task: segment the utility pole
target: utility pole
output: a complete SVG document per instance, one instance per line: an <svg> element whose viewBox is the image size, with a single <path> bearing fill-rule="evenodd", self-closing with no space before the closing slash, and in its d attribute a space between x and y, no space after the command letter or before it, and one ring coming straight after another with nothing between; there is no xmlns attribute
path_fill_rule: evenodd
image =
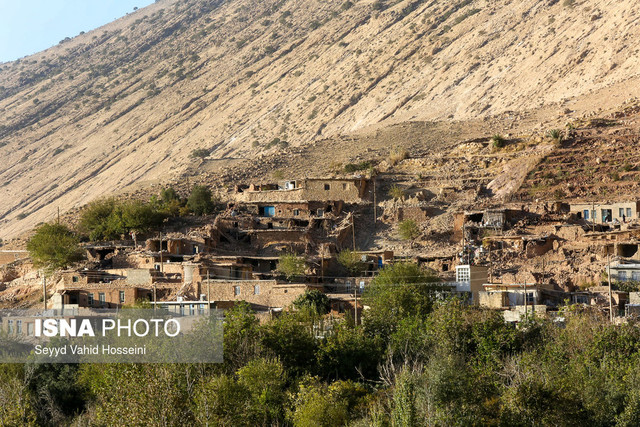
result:
<svg viewBox="0 0 640 427"><path fill-rule="evenodd" d="M355 324L357 327L358 323L358 317L357 298L358 288L355 283L355 277L354 280L354 295L355 301L354 305L355 315Z"/></svg>
<svg viewBox="0 0 640 427"><path fill-rule="evenodd" d="M374 230L375 230L377 222L377 211L376 192L376 180L374 175L373 180L373 200L374 220Z"/></svg>
<svg viewBox="0 0 640 427"><path fill-rule="evenodd" d="M57 211L57 223L59 226L60 222L60 209L58 206Z"/></svg>
<svg viewBox="0 0 640 427"><path fill-rule="evenodd" d="M207 269L207 302L209 306L210 304L210 271L211 270Z"/></svg>
<svg viewBox="0 0 640 427"><path fill-rule="evenodd" d="M352 212L352 229L353 247L354 252L356 250L356 246L355 229L354 215Z"/></svg>
<svg viewBox="0 0 640 427"><path fill-rule="evenodd" d="M46 276L47 275L43 274L43 297L44 309L46 312L47 308L47 303L46 284Z"/></svg>
<svg viewBox="0 0 640 427"><path fill-rule="evenodd" d="M525 316L525 322L528 318L528 313L527 294L527 285L526 280L525 278L524 285L524 298Z"/></svg>
<svg viewBox="0 0 640 427"><path fill-rule="evenodd" d="M324 279L324 246L321 245L320 249L321 261L321 280L323 283Z"/></svg>
<svg viewBox="0 0 640 427"><path fill-rule="evenodd" d="M153 292L154 312L156 311L157 303L157 296L156 285L157 284L153 283Z"/></svg>
<svg viewBox="0 0 640 427"><path fill-rule="evenodd" d="M613 315L612 294L611 273L610 269L611 265L610 260L610 254L608 246L607 249L607 255L608 269L607 273L609 292L609 300L610 318L610 322L613 323Z"/></svg>
<svg viewBox="0 0 640 427"><path fill-rule="evenodd" d="M463 222L462 231L462 253L461 262L464 262L465 255L466 249L466 243L465 226Z"/></svg>
<svg viewBox="0 0 640 427"><path fill-rule="evenodd" d="M491 247L492 245L490 241L489 242L489 283L493 283L492 278L492 256Z"/></svg>
<svg viewBox="0 0 640 427"><path fill-rule="evenodd" d="M159 247L160 253L160 265L161 273L163 273L163 250L162 246L163 240L163 235L161 231L160 236L160 243Z"/></svg>

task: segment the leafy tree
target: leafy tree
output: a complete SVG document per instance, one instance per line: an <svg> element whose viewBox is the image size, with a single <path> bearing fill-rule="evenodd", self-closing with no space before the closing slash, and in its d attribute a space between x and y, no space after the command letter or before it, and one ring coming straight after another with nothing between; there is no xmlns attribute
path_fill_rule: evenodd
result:
<svg viewBox="0 0 640 427"><path fill-rule="evenodd" d="M39 420L43 423L62 423L66 418L70 417L84 409L86 390L76 381L78 365L72 364L36 364L26 366L27 376L27 384L34 397L34 408L37 412Z"/></svg>
<svg viewBox="0 0 640 427"><path fill-rule="evenodd" d="M318 343L312 332L312 325L307 322L305 318L297 313L283 313L263 328L262 343L265 348L275 357L279 358L285 368L291 377L295 378L309 371L315 369L316 361L316 351L318 347Z"/></svg>
<svg viewBox="0 0 640 427"><path fill-rule="evenodd" d="M97 240L110 237L112 232L108 229L108 221L116 205L116 200L111 198L94 201L85 206L80 213L79 227L82 232L88 234L91 240Z"/></svg>
<svg viewBox="0 0 640 427"><path fill-rule="evenodd" d="M408 219L399 223L398 231L401 238L405 240L409 240L412 242L420 236L420 230L417 224L414 220Z"/></svg>
<svg viewBox="0 0 640 427"><path fill-rule="evenodd" d="M18 365L2 365L0 371L0 416L1 424L8 426L36 426L36 413L33 406L31 394L26 381L22 367Z"/></svg>
<svg viewBox="0 0 640 427"><path fill-rule="evenodd" d="M383 351L383 342L377 337L371 337L365 334L362 328L353 328L342 324L334 328L334 333L323 340L317 353L318 365L319 370L325 378L348 380L346 379L357 380L363 378L370 380L377 380L378 366L382 361Z"/></svg>
<svg viewBox="0 0 640 427"><path fill-rule="evenodd" d="M294 409L289 417L295 426L312 426L331 427L341 425L346 425L351 421L355 407L360 403L367 394L366 388L358 384L348 381L338 381L330 385L324 384L316 377L306 377L301 382L299 390L294 399Z"/></svg>
<svg viewBox="0 0 640 427"><path fill-rule="evenodd" d="M146 203L138 200L120 201L111 198L95 201L89 204L82 210L79 223L79 228L88 235L91 240L116 239L130 232L146 232L161 225L167 214L161 211L152 203Z"/></svg>
<svg viewBox="0 0 640 427"><path fill-rule="evenodd" d="M107 222L109 231L114 235L125 234L133 231L138 232L145 232L161 225L164 218L164 215L153 208L151 204L135 200L120 203L116 205Z"/></svg>
<svg viewBox="0 0 640 427"><path fill-rule="evenodd" d="M249 418L245 406L249 396L249 391L237 382L232 377L225 375L219 375L205 380L197 385L194 394L194 398L192 404L192 410L197 425L233 426L240 425L250 425Z"/></svg>
<svg viewBox="0 0 640 427"><path fill-rule="evenodd" d="M277 267L277 271L285 275L289 281L291 279L294 277L303 276L306 270L306 266L305 259L294 254L285 254L280 256Z"/></svg>
<svg viewBox="0 0 640 427"><path fill-rule="evenodd" d="M37 268L43 267L49 270L63 269L72 263L82 259L82 252L79 247L79 240L66 226L59 224L42 224L36 231L27 244L27 249Z"/></svg>
<svg viewBox="0 0 640 427"><path fill-rule="evenodd" d="M404 369L396 379L393 394L393 406L391 416L393 425L411 427L418 426L418 411L416 406L417 396L419 392L419 385L415 374Z"/></svg>
<svg viewBox="0 0 640 427"><path fill-rule="evenodd" d="M272 360L260 358L252 361L242 368L237 373L238 379L238 383L248 391L249 398L245 408L254 425L277 425L283 423L284 419L284 408L287 400L286 391L286 372L282 364L279 360Z"/></svg>
<svg viewBox="0 0 640 427"><path fill-rule="evenodd" d="M319 315L323 315L327 314L330 310L330 301L327 295L315 289L311 290L306 290L305 293L297 297L293 302L293 306L298 309L308 308L312 310Z"/></svg>
<svg viewBox="0 0 640 427"><path fill-rule="evenodd" d="M191 424L195 421L189 405L193 379L196 374L195 368L189 365L173 364L80 364L79 378L80 384L87 388L92 398L92 407L87 411L91 416L89 425L158 425L175 426Z"/></svg>
<svg viewBox="0 0 640 427"><path fill-rule="evenodd" d="M365 265L362 261L361 255L357 252L352 250L346 249L337 254L337 261L348 270L350 274L354 275L358 275L365 269Z"/></svg>
<svg viewBox="0 0 640 427"><path fill-rule="evenodd" d="M160 194L161 200L164 204L167 204L173 201L180 200L180 198L177 193L175 189L172 187L167 187L167 188L162 189Z"/></svg>
<svg viewBox="0 0 640 427"><path fill-rule="evenodd" d="M224 339L223 343L225 364L228 368L227 372L232 373L252 360L257 357L262 353L261 336L258 319L248 303L244 301L240 301L232 308L225 312L224 331Z"/></svg>
<svg viewBox="0 0 640 427"><path fill-rule="evenodd" d="M430 313L434 300L434 291L440 288L436 283L440 280L431 272L424 271L416 264L405 262L401 262L383 268L365 291L363 299L366 305L370 306L370 310L364 311L364 326L371 332L381 334L386 337L396 328L402 318L418 316L424 317Z"/></svg>
<svg viewBox="0 0 640 427"><path fill-rule="evenodd" d="M209 150L205 149L195 149L191 152L190 157L193 158L199 158L203 159L209 156L210 152Z"/></svg>
<svg viewBox="0 0 640 427"><path fill-rule="evenodd" d="M215 206L212 195L211 191L207 187L199 185L195 185L192 190L190 195L187 201L187 206L194 214L199 215L204 215L213 213Z"/></svg>

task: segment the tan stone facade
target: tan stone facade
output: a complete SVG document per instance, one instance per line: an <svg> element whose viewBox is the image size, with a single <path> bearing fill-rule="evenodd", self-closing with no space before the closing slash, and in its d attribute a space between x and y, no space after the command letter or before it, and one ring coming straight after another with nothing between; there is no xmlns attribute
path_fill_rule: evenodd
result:
<svg viewBox="0 0 640 427"><path fill-rule="evenodd" d="M211 301L246 301L254 305L266 308L285 307L289 306L297 297L303 294L309 287L305 284L300 284L280 283L275 280L241 280L237 281L223 280L212 280L201 284L201 294L208 295L207 299Z"/></svg>
<svg viewBox="0 0 640 427"><path fill-rule="evenodd" d="M321 200L340 200L349 203L359 203L367 199L367 188L368 180L363 178L343 179L314 179L309 178L297 181L288 181L282 185L258 186L250 186L247 189L237 193L236 200L240 202L287 202ZM294 186L286 183L295 182Z"/></svg>

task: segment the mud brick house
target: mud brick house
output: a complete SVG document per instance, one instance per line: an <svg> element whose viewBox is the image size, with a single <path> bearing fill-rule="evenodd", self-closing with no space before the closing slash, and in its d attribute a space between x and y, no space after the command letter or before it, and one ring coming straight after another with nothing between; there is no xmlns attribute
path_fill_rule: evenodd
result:
<svg viewBox="0 0 640 427"><path fill-rule="evenodd" d="M261 310L266 310L276 308L283 308L291 305L294 300L305 292L312 285L297 283L286 283L275 280L208 280L203 283L201 289L201 293L208 301L246 301Z"/></svg>
<svg viewBox="0 0 640 427"><path fill-rule="evenodd" d="M124 254L127 250L135 249L133 241L119 241L117 242L113 242L98 244L92 244L84 246L88 260L102 262L108 261L111 266L113 256L115 256Z"/></svg>
<svg viewBox="0 0 640 427"><path fill-rule="evenodd" d="M623 263L618 262L610 264L612 265L606 268L606 272L610 275L612 280L618 282L640 282L640 263Z"/></svg>
<svg viewBox="0 0 640 427"><path fill-rule="evenodd" d="M207 252L208 246L207 242L203 239L197 240L185 237L168 237L161 239L158 237L155 238L147 239L146 244L146 251L159 252L161 247L163 252L165 252L169 255L195 255L195 254Z"/></svg>
<svg viewBox="0 0 640 427"><path fill-rule="evenodd" d="M25 250L0 250L0 266L8 264L24 259L28 259L28 252Z"/></svg>
<svg viewBox="0 0 640 427"><path fill-rule="evenodd" d="M477 241L489 233L509 229L512 224L528 215L532 215L521 210L507 209L489 209L482 211L467 211L454 213L454 220L452 241L457 242L464 240L472 242Z"/></svg>
<svg viewBox="0 0 640 427"><path fill-rule="evenodd" d="M363 203L369 199L368 188L368 180L364 178L306 178L299 180L290 180L275 184L251 185L245 188L239 188L235 198L239 202L252 203L267 202L294 202L314 200L318 201L331 200L342 201L346 203Z"/></svg>
<svg viewBox="0 0 640 427"><path fill-rule="evenodd" d="M241 216L218 216L210 230L212 246L217 249L231 251L240 251L247 255L252 254L261 256L278 253L285 250L301 253L313 252L320 245L328 243L341 248L351 234L351 215L347 214L338 219L333 215L312 218L308 220L290 218L286 219L245 215Z"/></svg>
<svg viewBox="0 0 640 427"><path fill-rule="evenodd" d="M230 213L229 217L233 218L239 215L246 214L256 217L287 219L291 219L308 220L315 217L323 217L328 214L332 214L338 217L342 212L344 201L285 201L279 202L239 203L241 204L231 203L228 209Z"/></svg>
<svg viewBox="0 0 640 427"><path fill-rule="evenodd" d="M52 298L52 308L57 309L62 309L66 307L91 308L103 308L108 309L119 308L125 305L131 305L140 300L144 300L151 301L153 293L151 289L137 287L126 284L126 282L120 280L112 283L96 283L77 285L64 285Z"/></svg>
<svg viewBox="0 0 640 427"><path fill-rule="evenodd" d="M608 223L615 222L622 223L628 221L639 219L638 213L640 212L640 201L624 201L622 202L610 202L572 203L570 206L570 212L580 219L591 222L598 223Z"/></svg>
<svg viewBox="0 0 640 427"><path fill-rule="evenodd" d="M479 294L483 289L483 284L488 281L488 268L484 266L467 265L459 265L455 267L456 271L456 282L462 284L466 285L461 289L468 292L471 292L473 301L476 305L480 300Z"/></svg>
<svg viewBox="0 0 640 427"><path fill-rule="evenodd" d="M480 293L478 301L480 306L497 309L505 309L518 306L524 306L526 297L526 304L530 306L537 305L540 298L540 291L537 285L533 284L501 284L484 284Z"/></svg>

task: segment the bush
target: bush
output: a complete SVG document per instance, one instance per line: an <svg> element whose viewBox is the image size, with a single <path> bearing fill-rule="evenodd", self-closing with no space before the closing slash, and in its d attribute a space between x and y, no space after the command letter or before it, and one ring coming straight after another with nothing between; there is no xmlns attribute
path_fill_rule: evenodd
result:
<svg viewBox="0 0 640 427"><path fill-rule="evenodd" d="M381 11L385 9L386 7L386 6L383 1L377 0L372 3L372 9L374 10Z"/></svg>
<svg viewBox="0 0 640 427"><path fill-rule="evenodd" d="M404 198L405 194L404 190L401 189L401 188L394 184L389 190L388 195L395 200L400 200Z"/></svg>
<svg viewBox="0 0 640 427"><path fill-rule="evenodd" d="M357 275L361 273L365 266L365 265L362 261L361 256L358 252L351 250L347 249L340 252L337 256L337 261L349 271L353 275Z"/></svg>
<svg viewBox="0 0 640 427"><path fill-rule="evenodd" d="M397 147L390 153L389 158L389 160L392 165L395 165L401 161L407 158L408 158L409 154L405 149L398 147Z"/></svg>
<svg viewBox="0 0 640 427"><path fill-rule="evenodd" d="M558 129L551 129L547 131L547 137L551 139L556 145L560 145L562 143L563 137L562 131Z"/></svg>
<svg viewBox="0 0 640 427"><path fill-rule="evenodd" d="M212 193L207 187L199 185L195 185L192 190L186 205L188 209L192 212L197 215L202 215L209 214L213 213L215 206L213 199Z"/></svg>
<svg viewBox="0 0 640 427"><path fill-rule="evenodd" d="M438 278L431 272L422 270L416 263L396 263L382 269L365 291L362 301L371 308L364 312L364 326L371 334L379 334L384 337L388 337L390 332L396 329L400 323L401 319L417 316L423 318L431 312L435 298L435 290L439 289Z"/></svg>
<svg viewBox="0 0 640 427"><path fill-rule="evenodd" d="M210 151L206 149L195 149L191 152L190 157L193 158L199 158L203 159L209 156L210 155Z"/></svg>
<svg viewBox="0 0 640 427"><path fill-rule="evenodd" d="M44 224L35 230L36 231L27 244L27 249L34 262L34 266L37 268L43 267L51 271L65 268L74 262L79 261L83 258L81 249L79 247L79 240L66 226L59 224Z"/></svg>
<svg viewBox="0 0 640 427"><path fill-rule="evenodd" d="M285 275L289 280L294 277L304 275L306 267L305 259L294 254L286 254L281 256L280 256L277 267L277 271Z"/></svg>
<svg viewBox="0 0 640 427"><path fill-rule="evenodd" d="M504 138L500 135L498 134L494 134L491 139L492 143L495 148L500 148L504 147L506 142Z"/></svg>
<svg viewBox="0 0 640 427"><path fill-rule="evenodd" d="M308 290L303 294L296 298L293 302L293 306L298 310L306 308L313 310L316 313L320 315L326 315L330 310L330 303L329 299L326 294L314 289L315 290Z"/></svg>
<svg viewBox="0 0 640 427"><path fill-rule="evenodd" d="M414 241L420 234L420 230L417 224L414 220L409 219L403 221L399 223L399 234L401 238L405 240L409 240Z"/></svg>
<svg viewBox="0 0 640 427"><path fill-rule="evenodd" d="M356 164L352 163L349 163L344 166L344 171L347 173L351 173L364 170L371 168L371 162L367 161L363 161L361 162Z"/></svg>
<svg viewBox="0 0 640 427"><path fill-rule="evenodd" d="M153 204L135 200L121 202L110 198L95 201L85 206L80 214L79 229L92 240L103 240L116 239L131 232L146 232L160 226L167 214Z"/></svg>
<svg viewBox="0 0 640 427"><path fill-rule="evenodd" d="M345 11L346 10L350 9L353 5L354 4L350 1L347 1L341 5L341 10Z"/></svg>

